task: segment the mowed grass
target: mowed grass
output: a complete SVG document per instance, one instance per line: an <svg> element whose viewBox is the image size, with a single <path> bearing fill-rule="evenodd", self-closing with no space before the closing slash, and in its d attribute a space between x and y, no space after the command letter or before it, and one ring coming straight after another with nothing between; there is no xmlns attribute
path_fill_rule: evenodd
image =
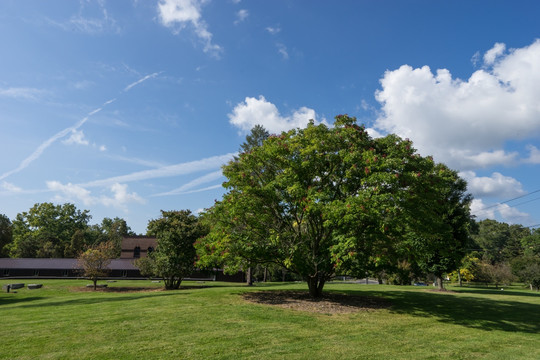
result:
<svg viewBox="0 0 540 360"><path fill-rule="evenodd" d="M540 359L540 294L520 289L497 291L493 289L453 288L447 293L434 292L430 288L329 283L324 290L383 297L392 302L390 308L345 314L318 314L245 302L242 292L262 290L307 290L306 284L262 284L249 288L242 284L183 282L188 288L174 291L118 292L77 291L88 283L82 280L40 280L44 287L38 290L19 289L17 293L0 293L0 359L505 359ZM119 281L108 285L112 287L161 287L148 281ZM12 282L30 282L26 280L1 280L0 285Z"/></svg>

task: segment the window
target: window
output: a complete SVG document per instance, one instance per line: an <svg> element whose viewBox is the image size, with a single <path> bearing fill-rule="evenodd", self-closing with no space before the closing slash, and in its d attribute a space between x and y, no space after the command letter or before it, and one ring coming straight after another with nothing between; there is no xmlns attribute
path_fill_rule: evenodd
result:
<svg viewBox="0 0 540 360"><path fill-rule="evenodd" d="M9 276L10 274L10 273L9 269L4 269L3 272L3 276Z"/></svg>
<svg viewBox="0 0 540 360"><path fill-rule="evenodd" d="M134 248L133 257L136 258L140 258L140 254L141 250L139 246L137 246Z"/></svg>
<svg viewBox="0 0 540 360"><path fill-rule="evenodd" d="M154 248L152 247L148 247L147 253L148 255L154 251Z"/></svg>

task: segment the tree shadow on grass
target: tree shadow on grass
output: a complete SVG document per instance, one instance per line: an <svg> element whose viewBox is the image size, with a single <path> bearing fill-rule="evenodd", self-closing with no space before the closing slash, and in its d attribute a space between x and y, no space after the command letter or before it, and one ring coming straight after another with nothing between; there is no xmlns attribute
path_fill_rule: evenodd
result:
<svg viewBox="0 0 540 360"><path fill-rule="evenodd" d="M15 304L25 302L30 302L44 299L44 297L21 297L14 296L10 297L0 297L0 307L7 305Z"/></svg>
<svg viewBox="0 0 540 360"><path fill-rule="evenodd" d="M388 298L393 304L390 311L400 314L407 314L425 317L433 317L442 322L452 323L472 328L490 331L496 330L513 332L534 333L540 333L540 322L538 316L540 312L540 304L536 304L509 300L499 300L446 293L442 293L426 291L386 291L380 292L374 291L370 294Z"/></svg>
<svg viewBox="0 0 540 360"><path fill-rule="evenodd" d="M49 298L49 301L41 301L37 303L26 303L18 307L21 308L39 308L78 305L89 305L101 303L120 302L132 301L151 297L156 298L154 297L172 296L180 294L189 294L189 292L164 292L158 293L152 292L154 293L138 293L127 296L102 296L90 297L81 293L80 297L74 298L64 299L61 297L57 298L53 297ZM46 298L21 298L17 301L25 301L29 299L36 300L43 300Z"/></svg>
<svg viewBox="0 0 540 360"><path fill-rule="evenodd" d="M464 288L452 289L452 291L463 294L469 294L467 293L476 294L480 294L501 295L505 295L525 297L536 297L540 299L540 292L525 291L507 290L503 290L492 288L493 289L479 288L471 288L467 287L469 288Z"/></svg>

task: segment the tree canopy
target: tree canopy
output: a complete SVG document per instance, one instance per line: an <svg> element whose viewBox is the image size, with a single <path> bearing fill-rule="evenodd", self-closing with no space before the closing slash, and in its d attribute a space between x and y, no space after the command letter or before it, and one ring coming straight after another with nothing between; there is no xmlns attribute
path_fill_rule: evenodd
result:
<svg viewBox="0 0 540 360"><path fill-rule="evenodd" d="M183 278L188 275L193 271L197 259L194 244L198 239L207 233L206 228L199 222L198 218L188 210L182 210L180 211L161 211L162 215L160 219L151 220L148 225L147 235L157 237L157 248L146 258L139 258L137 266L148 275L160 276L164 281L166 289L178 289Z"/></svg>
<svg viewBox="0 0 540 360"><path fill-rule="evenodd" d="M454 226L442 215L451 213L447 201L458 178L455 173L442 165L436 165L431 158L422 157L415 152L410 141L391 135L373 140L363 127L357 125L354 118L339 115L332 128L311 123L304 129L295 129L277 136L271 136L260 145L242 153L222 169L228 180L224 185L228 191L204 216L212 225L211 233L197 245L202 265L220 260L231 269L235 268L241 259L262 263L276 263L301 276L307 283L312 297L320 297L325 283L337 274L363 275L370 267L393 263L399 258L411 257L419 242L452 241ZM461 188L455 187L455 195L462 198ZM456 201L453 206L466 206L465 202Z"/></svg>
<svg viewBox="0 0 540 360"><path fill-rule="evenodd" d="M92 218L89 214L88 210L79 210L72 204L68 203L61 205L55 205L51 203L37 203L29 211L17 214L16 218L13 222L13 241L10 247L10 255L13 257L73 257L77 255L77 251L72 248L72 238L77 231L85 231L88 226L88 221Z"/></svg>

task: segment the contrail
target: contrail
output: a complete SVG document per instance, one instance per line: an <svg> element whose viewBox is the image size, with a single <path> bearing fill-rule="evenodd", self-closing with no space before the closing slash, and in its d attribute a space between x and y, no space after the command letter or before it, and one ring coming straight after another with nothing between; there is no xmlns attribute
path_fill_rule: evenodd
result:
<svg viewBox="0 0 540 360"><path fill-rule="evenodd" d="M89 113L82 119L72 126L62 130L45 141L29 156L22 161L17 168L6 172L0 175L0 181L12 175L21 171L30 165L34 161L38 159L46 149L59 139L76 130L82 126L91 116L101 111L106 106L116 101L116 97L103 103L101 107L95 109ZM154 73L144 77L137 81L127 86L124 90L124 92L129 91L130 89L148 79L153 78L160 73Z"/></svg>

